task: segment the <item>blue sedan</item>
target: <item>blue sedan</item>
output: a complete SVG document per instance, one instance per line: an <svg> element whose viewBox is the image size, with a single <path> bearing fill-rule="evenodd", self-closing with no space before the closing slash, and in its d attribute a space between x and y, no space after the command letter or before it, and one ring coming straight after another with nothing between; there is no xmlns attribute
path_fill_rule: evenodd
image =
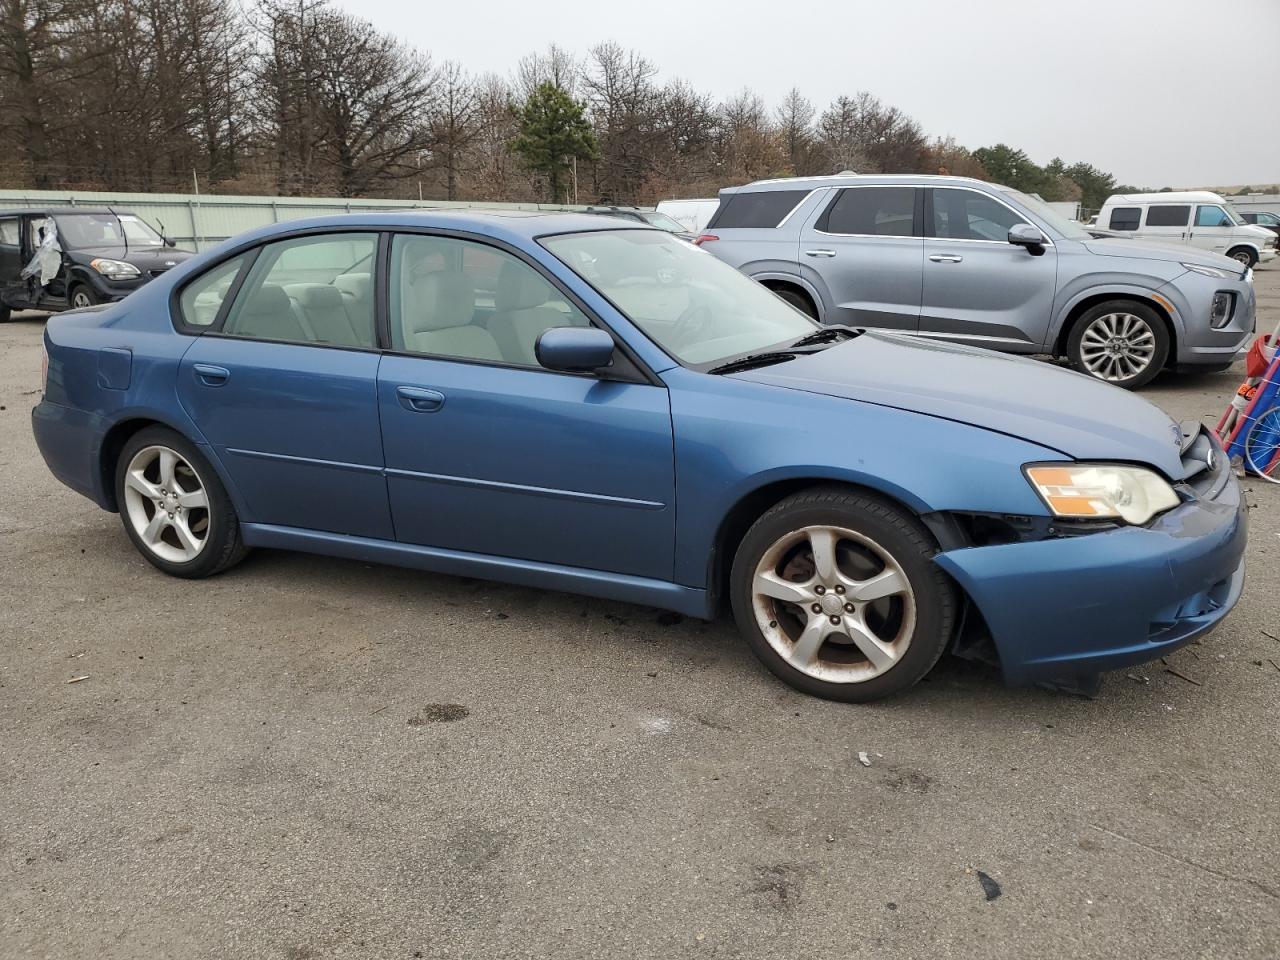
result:
<svg viewBox="0 0 1280 960"><path fill-rule="evenodd" d="M948 649L997 662L1009 683L1094 684L1100 672L1156 658L1215 627L1242 592L1246 523L1240 490L1216 439L1196 423L1181 427L1140 397L1038 362L890 334L820 326L707 253L647 226L572 214L406 213L329 218L275 225L234 239L172 270L120 303L51 318L45 333L47 377L32 423L42 455L57 478L120 517L137 550L164 573L198 579L228 569L255 546L299 550L648 604L710 619L727 603L752 650L782 680L807 693L850 702L883 697L919 681Z"/></svg>

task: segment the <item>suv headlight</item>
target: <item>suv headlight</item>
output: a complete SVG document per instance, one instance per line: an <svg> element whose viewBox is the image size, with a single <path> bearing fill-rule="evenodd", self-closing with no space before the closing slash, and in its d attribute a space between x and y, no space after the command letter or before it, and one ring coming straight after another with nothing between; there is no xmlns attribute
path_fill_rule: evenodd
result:
<svg viewBox="0 0 1280 960"><path fill-rule="evenodd" d="M1025 468L1026 477L1056 517L1079 519L1118 519L1130 524L1144 524L1157 514L1178 505L1181 501L1169 483L1153 471L1140 467L1108 464L1031 465Z"/></svg>
<svg viewBox="0 0 1280 960"><path fill-rule="evenodd" d="M110 279L126 279L139 276L140 272L137 267L132 264L122 261L104 258L96 258L90 261L90 266L101 275Z"/></svg>
<svg viewBox="0 0 1280 960"><path fill-rule="evenodd" d="M1187 263L1180 263L1184 268L1192 272L1217 279L1239 279L1239 274L1231 271L1214 267L1199 264Z"/></svg>

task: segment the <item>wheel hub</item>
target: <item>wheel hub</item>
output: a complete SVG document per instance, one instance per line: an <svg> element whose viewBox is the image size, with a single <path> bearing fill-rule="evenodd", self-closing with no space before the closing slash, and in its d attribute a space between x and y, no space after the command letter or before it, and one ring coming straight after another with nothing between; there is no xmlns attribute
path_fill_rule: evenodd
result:
<svg viewBox="0 0 1280 960"><path fill-rule="evenodd" d="M829 616L840 615L844 610L844 603L841 597L833 592L829 591L819 598L818 602L825 614Z"/></svg>

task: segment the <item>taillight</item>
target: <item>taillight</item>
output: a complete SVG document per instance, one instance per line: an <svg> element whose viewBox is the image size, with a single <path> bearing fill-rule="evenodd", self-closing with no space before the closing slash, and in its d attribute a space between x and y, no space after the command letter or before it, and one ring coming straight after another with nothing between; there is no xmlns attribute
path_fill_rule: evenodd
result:
<svg viewBox="0 0 1280 960"><path fill-rule="evenodd" d="M716 235L705 233L698 235L693 241L694 246L700 246L707 242L720 240L720 238Z"/></svg>
<svg viewBox="0 0 1280 960"><path fill-rule="evenodd" d="M42 342L41 386L41 396L43 397L46 391L49 366L49 358L46 345Z"/></svg>

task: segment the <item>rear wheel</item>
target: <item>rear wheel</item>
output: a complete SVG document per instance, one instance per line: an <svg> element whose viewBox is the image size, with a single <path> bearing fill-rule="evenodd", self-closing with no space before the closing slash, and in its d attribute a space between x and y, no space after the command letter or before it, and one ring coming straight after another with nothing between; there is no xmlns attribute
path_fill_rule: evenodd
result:
<svg viewBox="0 0 1280 960"><path fill-rule="evenodd" d="M125 444L116 466L116 499L126 532L142 555L157 568L176 577L197 578L213 575L237 563L248 552L241 539L237 515L224 487L207 459L185 438L166 427L151 427L140 431Z"/></svg>
<svg viewBox="0 0 1280 960"><path fill-rule="evenodd" d="M1170 348L1170 338L1163 321L1153 309L1136 301L1114 300L1099 304L1086 311L1075 323L1068 341L1067 350L1068 358L1081 371L1099 379L1127 389L1133 389L1146 384L1164 367Z"/></svg>
<svg viewBox="0 0 1280 960"><path fill-rule="evenodd" d="M932 560L937 546L915 518L882 500L842 488L818 488L788 497L764 514L748 531L735 557L731 582L732 605L739 629L764 665L786 683L803 692L832 700L863 702L889 696L914 684L934 666L951 638L957 602L954 586Z"/></svg>
<svg viewBox="0 0 1280 960"><path fill-rule="evenodd" d="M0 323L7 322L11 317L11 308L6 305L0 304Z"/></svg>
<svg viewBox="0 0 1280 960"><path fill-rule="evenodd" d="M818 319L817 311L809 297L794 288L784 287L772 289L776 295L787 303L814 320Z"/></svg>
<svg viewBox="0 0 1280 960"><path fill-rule="evenodd" d="M1241 247L1230 250L1227 255L1245 266L1251 268L1257 264L1257 256L1252 249L1245 247Z"/></svg>
<svg viewBox="0 0 1280 960"><path fill-rule="evenodd" d="M91 288L83 284L78 284L72 288L70 296L70 304L73 309L77 309L92 306L99 303L99 299Z"/></svg>

